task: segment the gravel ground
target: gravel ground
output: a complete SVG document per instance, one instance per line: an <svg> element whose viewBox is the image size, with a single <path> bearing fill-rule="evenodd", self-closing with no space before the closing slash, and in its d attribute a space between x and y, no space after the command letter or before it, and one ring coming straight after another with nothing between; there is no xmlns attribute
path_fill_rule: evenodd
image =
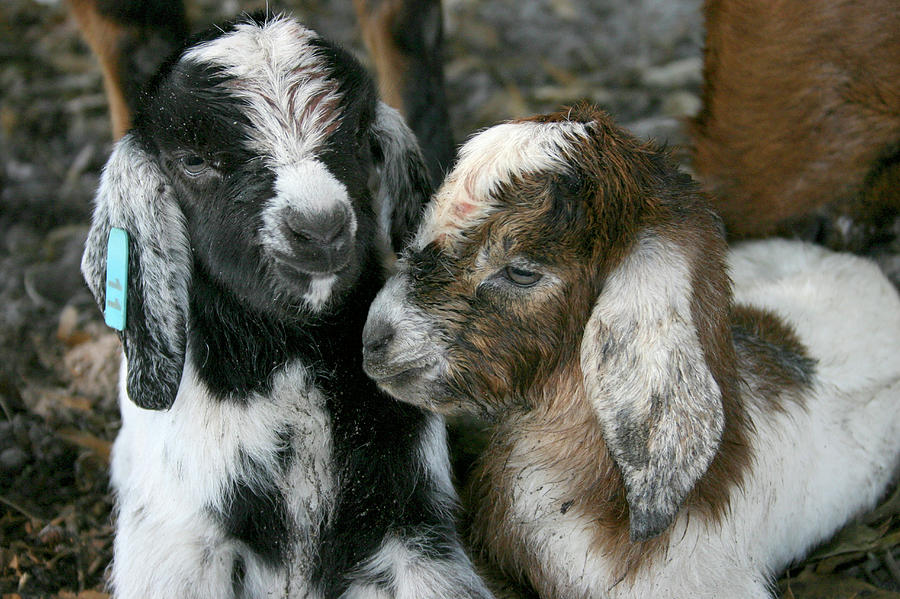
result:
<svg viewBox="0 0 900 599"><path fill-rule="evenodd" d="M119 342L105 328L81 280L78 268L92 194L110 147L110 133L99 70L59 0L4 0L0 6L0 595L5 599L40 597L95 599L105 597L102 578L111 553L110 501L106 471L110 444L119 425L113 391ZM600 104L638 134L668 142L679 159L687 158L682 120L699 108L702 30L698 0L445 0L448 86L452 126L458 141L496 121L547 111L585 97ZM896 493L881 508L850 527L779 583L784 597L900 599L900 497ZM350 0L301 2L298 12L311 26L362 54ZM265 4L199 1L189 8L199 26Z"/></svg>

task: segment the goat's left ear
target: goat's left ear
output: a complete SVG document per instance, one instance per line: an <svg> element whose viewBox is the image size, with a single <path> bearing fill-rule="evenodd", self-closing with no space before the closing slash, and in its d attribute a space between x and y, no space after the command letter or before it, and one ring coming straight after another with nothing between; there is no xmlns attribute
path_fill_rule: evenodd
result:
<svg viewBox="0 0 900 599"><path fill-rule="evenodd" d="M623 475L630 516L630 536L633 541L645 541L663 532L673 521L682 503L708 468L718 450L725 425L721 384L729 386L734 366L730 327L730 286L724 264L724 246L713 227L700 232L689 230L645 231L636 239L630 251L606 278L587 325L579 353L588 398L600 422L607 447ZM713 246L703 248L704 240L713 237Z"/></svg>
<svg viewBox="0 0 900 599"><path fill-rule="evenodd" d="M81 267L86 281L102 310L111 307L106 297L107 287L124 294L125 308L124 329L120 331L128 369L126 383L128 397L137 405L146 409L169 409L174 403L182 376L185 359L189 285L192 261L184 218L175 198L172 186L155 161L130 132L117 143L104 169L95 201L92 223L85 246ZM108 245L110 230L115 227L127 231L130 241L127 254L128 278L117 279L112 285L107 277Z"/></svg>
<svg viewBox="0 0 900 599"><path fill-rule="evenodd" d="M417 226L423 207L433 190L419 146L415 136L397 111L382 102L378 102L375 118L371 127L372 137L380 179L379 186L376 196L376 208L380 227L396 253L401 250L407 237Z"/></svg>

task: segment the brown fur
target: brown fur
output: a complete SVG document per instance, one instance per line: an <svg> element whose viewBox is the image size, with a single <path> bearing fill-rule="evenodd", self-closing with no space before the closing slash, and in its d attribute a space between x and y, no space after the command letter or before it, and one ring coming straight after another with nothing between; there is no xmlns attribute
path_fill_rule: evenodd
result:
<svg viewBox="0 0 900 599"><path fill-rule="evenodd" d="M734 239L774 234L797 235L840 249L863 251L886 235L900 211L900 185L884 183L900 179L900 60L900 12L891 0L807 2L803 0L706 0L705 9L707 32L704 73L703 109L690 125L695 147L694 168L715 195L713 200Z"/></svg>
<svg viewBox="0 0 900 599"><path fill-rule="evenodd" d="M516 444L523 439L523 433L535 433L541 444L529 447L530 468L547 470L566 488L569 499L557 508L582 515L593 524L594 552L608 556L620 566L615 575L625 583L639 576L657 559L669 540L670 531L643 543L633 543L629 537L628 509L622 477L606 448L598 422L587 401L579 371L569 373L559 388L548 392L547 401L526 414L519 414L503 419L498 425L491 443L478 464L464 496L464 502L473 516L470 531L472 544L485 552L510 576L534 586L542 598L564 597L553 576L545 572L546 565L524 546L519 529L510 524L515 521L509 501L516 477L527 474L507 467ZM714 525L727 515L729 496L749 464L746 440L746 421L740 402L728 401L726 405L728 423L720 452L682 507L682 511L703 519Z"/></svg>
<svg viewBox="0 0 900 599"><path fill-rule="evenodd" d="M524 173L496 194L498 206L486 222L464 234L464 244L432 250L431 262L414 263L416 301L446 326L451 343L451 389L456 402L473 403L497 420L491 443L476 467L465 496L472 520L468 528L474 545L500 569L546 598L567 596L516 523L512 501L517 482L541 470L566 500L547 508L576 513L593 524L593 550L620 565L615 575L625 583L644 573L665 548L672 530L640 544L629 538L629 510L622 476L607 448L599 422L587 397L578 358L583 332L607 275L620 263L641 231L654 231L680 249L691 266L692 316L707 363L721 390L726 424L717 455L681 506L681 513L715 525L728 515L729 499L750 466L745 401L755 401L765 409L780 409L783 392L805 385L812 366L790 328L769 313L731 305L731 285L725 270L725 248L717 220L694 184L678 173L654 147L631 138L597 110L585 105L530 120L541 122L567 120L596 123L590 141L580 141L568 157L576 174ZM483 274L474 262L481 248L501 265L506 256L523 253L549 267L563 281L562 290L531 294L528 301L483 307L472 298Z"/></svg>
<svg viewBox="0 0 900 599"><path fill-rule="evenodd" d="M785 401L802 402L802 396L799 392L809 382L809 375L814 370L815 362L807 357L807 350L800 342L791 328L773 314L759 309L740 305L735 307L732 316L733 334L741 368L740 376L741 396L744 401L755 401L764 411L781 411Z"/></svg>

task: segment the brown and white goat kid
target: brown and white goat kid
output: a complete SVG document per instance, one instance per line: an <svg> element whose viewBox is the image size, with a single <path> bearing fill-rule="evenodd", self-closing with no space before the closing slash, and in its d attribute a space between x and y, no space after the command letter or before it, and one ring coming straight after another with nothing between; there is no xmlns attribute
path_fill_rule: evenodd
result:
<svg viewBox="0 0 900 599"><path fill-rule="evenodd" d="M402 400L445 413L478 411L496 420L494 434L472 483L473 539L497 566L534 586L542 597L769 598L772 575L878 500L896 472L900 447L900 302L895 290L871 263L800 242L777 240L750 244L727 253L719 221L694 182L657 149L628 135L599 110L584 105L556 114L499 125L476 136L464 146L456 166L430 206L396 273L373 303L364 333L364 368L383 388Z"/></svg>

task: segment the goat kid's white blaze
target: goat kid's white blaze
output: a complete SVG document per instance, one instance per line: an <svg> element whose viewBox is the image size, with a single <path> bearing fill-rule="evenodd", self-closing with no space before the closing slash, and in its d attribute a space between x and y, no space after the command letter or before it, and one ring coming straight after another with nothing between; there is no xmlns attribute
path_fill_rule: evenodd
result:
<svg viewBox="0 0 900 599"><path fill-rule="evenodd" d="M263 213L266 234L271 236L272 243L286 244L274 229L277 222L274 218L280 210L289 209L300 213L313 215L317 213L332 211L339 207L345 208L350 217L349 227L351 235L355 235L358 226L346 186L335 177L320 160L306 159L297 163L276 169L275 197L270 200ZM285 246L279 249L289 250L289 246Z"/></svg>
<svg viewBox="0 0 900 599"><path fill-rule="evenodd" d="M577 140L589 136L585 123L567 122L537 123L525 121L506 123L492 127L474 136L462 147L455 167L428 206L421 225L413 244L416 249L422 249L433 241L448 243L459 239L462 231L482 223L496 208L495 193L504 185L523 174L554 169L563 170L568 163L566 156Z"/></svg>
<svg viewBox="0 0 900 599"><path fill-rule="evenodd" d="M350 234L354 237L358 224L346 187L315 156L340 117L340 95L310 46L310 41L318 37L314 32L289 19L275 18L260 26L247 23L237 25L235 31L188 50L182 59L219 67L241 83L230 88L232 94L246 101L249 119L252 124L247 140L251 149L265 157L267 165L276 174L275 195L263 209L263 227L260 234L265 245L290 255L291 248L281 228L283 210L305 213L328 212L342 205L350 216ZM336 276L314 277L304 299L314 309L319 309L329 300Z"/></svg>
<svg viewBox="0 0 900 599"><path fill-rule="evenodd" d="M241 84L230 87L230 92L246 101L249 120L255 126L249 141L253 150L266 157L271 168L290 165L314 155L340 117L338 106L340 98L334 82L328 80L327 74L310 43L318 35L296 22L283 18L275 18L260 26L248 23L238 24L234 31L188 50L182 59L222 68L225 74L235 77Z"/></svg>

